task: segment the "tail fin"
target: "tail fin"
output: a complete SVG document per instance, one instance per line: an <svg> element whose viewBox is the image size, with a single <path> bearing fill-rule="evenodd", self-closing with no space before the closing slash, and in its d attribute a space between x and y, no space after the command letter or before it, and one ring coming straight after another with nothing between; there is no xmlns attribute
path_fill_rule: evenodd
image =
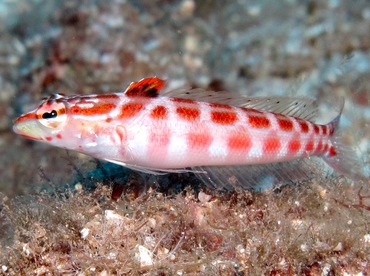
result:
<svg viewBox="0 0 370 276"><path fill-rule="evenodd" d="M365 172L364 164L356 154L352 148L344 143L341 133L338 129L340 118L344 104L343 100L339 113L328 125L332 131L332 135L330 139L332 149L323 156L324 161L338 172L352 179L357 180L369 180L369 176Z"/></svg>

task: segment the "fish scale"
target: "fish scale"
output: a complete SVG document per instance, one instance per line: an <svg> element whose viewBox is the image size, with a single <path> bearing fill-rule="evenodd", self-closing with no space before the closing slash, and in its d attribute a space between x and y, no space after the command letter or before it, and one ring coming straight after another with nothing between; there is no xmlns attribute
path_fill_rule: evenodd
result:
<svg viewBox="0 0 370 276"><path fill-rule="evenodd" d="M305 104L300 104L298 100L280 99L273 103L273 99L240 99L247 103L233 106L225 104L221 98L210 102L187 98L191 91L183 99L174 95L162 96L158 93L165 83L157 78L147 78L130 85L125 92L99 95L71 96L54 95L42 102L36 110L21 116L15 121L14 131L24 137L45 142L56 146L78 151L100 159L112 162L145 172L178 172L189 171L182 168L200 166L225 166L266 164L292 160L312 156L321 156L330 165L342 173L355 177L362 174L357 171L352 171L347 168L347 162L340 153L342 146L335 134L340 115L327 125L320 125L304 118L310 114ZM273 111L275 106L282 110L291 110L280 114ZM302 114L298 118L289 114ZM248 107L254 105L262 109Z"/></svg>

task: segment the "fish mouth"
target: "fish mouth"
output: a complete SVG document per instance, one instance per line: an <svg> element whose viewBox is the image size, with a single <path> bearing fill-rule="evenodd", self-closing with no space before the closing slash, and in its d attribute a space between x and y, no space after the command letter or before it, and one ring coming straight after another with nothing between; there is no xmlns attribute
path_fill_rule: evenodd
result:
<svg viewBox="0 0 370 276"><path fill-rule="evenodd" d="M13 127L13 131L17 134L29 139L41 141L43 138L42 130L39 125L37 121L33 120L26 120L30 118L30 116L24 115L15 120Z"/></svg>

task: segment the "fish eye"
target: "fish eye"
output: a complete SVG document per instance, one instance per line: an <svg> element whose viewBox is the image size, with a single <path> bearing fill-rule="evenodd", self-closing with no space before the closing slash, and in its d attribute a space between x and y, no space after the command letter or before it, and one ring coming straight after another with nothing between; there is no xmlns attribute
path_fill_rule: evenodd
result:
<svg viewBox="0 0 370 276"><path fill-rule="evenodd" d="M63 103L59 103L53 102L54 103L46 102L39 107L36 113L36 115L40 123L46 127L51 128L55 128L55 129L59 128L63 125L67 118L65 105Z"/></svg>
<svg viewBox="0 0 370 276"><path fill-rule="evenodd" d="M45 119L49 119L58 117L57 116L57 111L55 110L50 111L52 112L46 112L42 114L42 118Z"/></svg>

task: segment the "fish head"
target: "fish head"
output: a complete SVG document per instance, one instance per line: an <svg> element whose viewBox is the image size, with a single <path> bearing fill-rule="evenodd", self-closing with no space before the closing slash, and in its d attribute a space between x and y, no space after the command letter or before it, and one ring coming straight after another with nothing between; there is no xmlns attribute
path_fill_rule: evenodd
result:
<svg viewBox="0 0 370 276"><path fill-rule="evenodd" d="M67 105L65 100L63 96L59 94L55 94L50 97L42 101L38 108L34 110L22 115L15 120L13 126L13 131L18 134L26 138L30 139L49 143L53 143L54 139L55 138L60 136L60 134L66 126L68 117Z"/></svg>

